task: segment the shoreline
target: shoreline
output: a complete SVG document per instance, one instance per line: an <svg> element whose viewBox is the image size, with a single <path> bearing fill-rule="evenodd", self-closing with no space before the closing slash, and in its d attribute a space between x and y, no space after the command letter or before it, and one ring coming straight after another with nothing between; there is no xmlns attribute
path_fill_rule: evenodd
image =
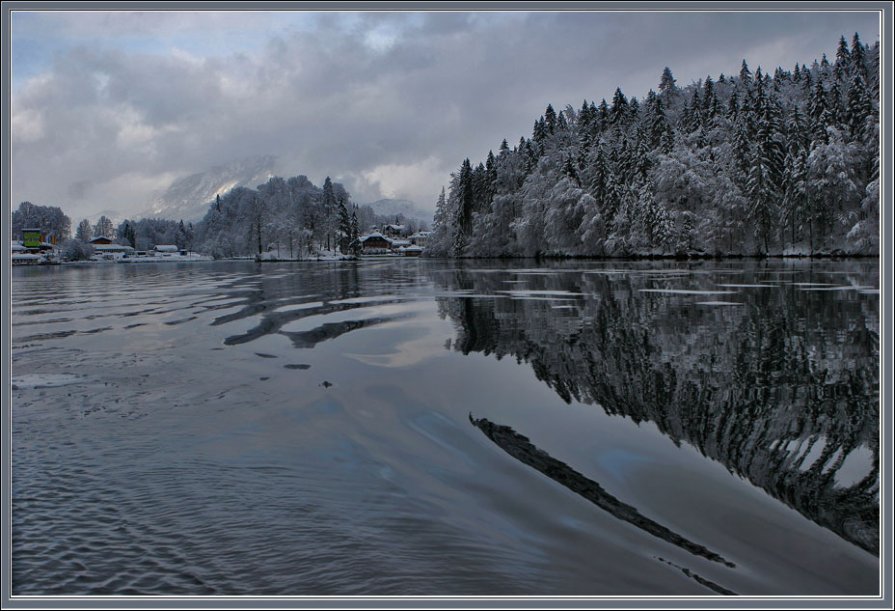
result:
<svg viewBox="0 0 895 611"><path fill-rule="evenodd" d="M503 262L522 261L532 261L539 263L570 261L620 262L669 261L692 262L748 260L755 261L768 260L791 261L858 261L862 260L879 262L880 255L856 254L835 255L831 254L796 255L772 254L768 255L639 255L617 256L562 256L520 257L438 257L364 256L337 258L281 259L225 258L216 259L212 258L173 260L169 258L140 261L77 261L21 265L10 264L11 268L30 268L85 267L97 265L132 264L185 264L231 262L241 262L261 264L280 263L338 263L369 260L392 260L463 261L499 261Z"/></svg>

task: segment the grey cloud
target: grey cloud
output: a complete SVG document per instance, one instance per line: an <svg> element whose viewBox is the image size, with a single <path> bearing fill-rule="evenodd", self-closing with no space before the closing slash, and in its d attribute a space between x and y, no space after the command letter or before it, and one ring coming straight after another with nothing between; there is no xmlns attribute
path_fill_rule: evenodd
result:
<svg viewBox="0 0 895 611"><path fill-rule="evenodd" d="M669 65L682 85L710 74L736 71L743 56L753 67L806 62L833 49L840 34L877 32L873 16L854 14L668 14L664 13L404 14L364 13L348 21L336 15L320 15L316 28L287 30L269 34L255 48L226 55L192 56L184 52L135 52L107 45L81 46L59 55L49 72L20 87L13 98L13 201L60 204L76 217L120 205L122 215L144 209L147 201L175 178L247 156L276 154L282 175L305 174L318 183L327 175L342 177L357 199L373 199L382 195L364 175L386 165L437 165L443 177L429 188L399 193L429 207L463 157L479 160L505 136L511 143L530 133L531 124L549 102L558 108L587 99L610 98L616 86L641 99L658 81L663 67ZM394 36L393 44L370 48L365 37L372 30Z"/></svg>

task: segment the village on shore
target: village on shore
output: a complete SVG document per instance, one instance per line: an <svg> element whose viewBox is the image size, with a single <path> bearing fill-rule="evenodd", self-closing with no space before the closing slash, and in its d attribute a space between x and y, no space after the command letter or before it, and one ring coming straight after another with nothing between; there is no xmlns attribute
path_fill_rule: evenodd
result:
<svg viewBox="0 0 895 611"><path fill-rule="evenodd" d="M26 228L21 231L20 239L11 241L11 260L13 265L52 265L66 263L134 263L211 261L214 257L173 244L157 244L146 250L137 250L129 245L120 243L108 236L95 236L86 244L92 251L88 258L77 261L69 261L55 237L38 228ZM417 257L422 254L431 235L430 231L412 231L408 225L395 223L371 227L369 232L358 237L349 247L347 252L329 251L314 252L303 256L292 256L272 246L265 252L252 256L240 258L262 262L322 260L343 260L361 257Z"/></svg>

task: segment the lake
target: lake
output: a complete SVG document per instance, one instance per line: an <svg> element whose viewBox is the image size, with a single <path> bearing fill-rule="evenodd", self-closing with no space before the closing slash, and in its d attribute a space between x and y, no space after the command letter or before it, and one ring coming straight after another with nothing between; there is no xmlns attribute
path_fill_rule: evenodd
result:
<svg viewBox="0 0 895 611"><path fill-rule="evenodd" d="M69 266L12 269L12 593L17 594L481 595L874 595L879 590L879 266L875 261L527 262L372 259L355 262L258 264L250 262Z"/></svg>

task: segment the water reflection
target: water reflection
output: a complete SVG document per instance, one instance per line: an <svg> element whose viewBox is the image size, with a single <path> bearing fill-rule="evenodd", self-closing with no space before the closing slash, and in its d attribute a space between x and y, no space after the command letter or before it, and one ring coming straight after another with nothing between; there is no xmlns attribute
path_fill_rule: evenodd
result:
<svg viewBox="0 0 895 611"><path fill-rule="evenodd" d="M498 293L524 277L528 294L508 299L440 297L439 310L457 324L453 350L513 357L529 364L537 376L565 400L596 404L610 414L653 423L677 444L687 443L833 532L878 556L879 550L879 437L878 386L879 340L875 296L865 285L874 267L857 265L854 274L827 274L821 270L778 269L760 266L747 271L732 269L703 274L696 270L560 271L523 274L512 270L489 273L460 269L434 275L438 285L450 292L468 291L480 295ZM702 295L716 291L719 283L726 284L725 300L738 308L702 300ZM816 286L838 286L840 291L817 291ZM531 298L553 292L556 299Z"/></svg>
<svg viewBox="0 0 895 611"><path fill-rule="evenodd" d="M532 444L529 439L507 426L496 424L484 418L475 419L471 414L468 420L499 447L524 464L537 470L619 519L629 523L652 535L679 547L693 554L732 568L736 565L726 560L719 554L678 534L666 527L644 516L634 507L623 502L609 493L598 483L586 477Z"/></svg>
<svg viewBox="0 0 895 611"><path fill-rule="evenodd" d="M213 263L180 267L120 266L16 271L13 298L13 589L20 594L704 594L875 593L879 566L872 555L815 526L714 464L744 477L840 536L877 554L879 484L877 266L846 263L806 266L571 263L522 268L514 264L370 260L336 264Z"/></svg>

